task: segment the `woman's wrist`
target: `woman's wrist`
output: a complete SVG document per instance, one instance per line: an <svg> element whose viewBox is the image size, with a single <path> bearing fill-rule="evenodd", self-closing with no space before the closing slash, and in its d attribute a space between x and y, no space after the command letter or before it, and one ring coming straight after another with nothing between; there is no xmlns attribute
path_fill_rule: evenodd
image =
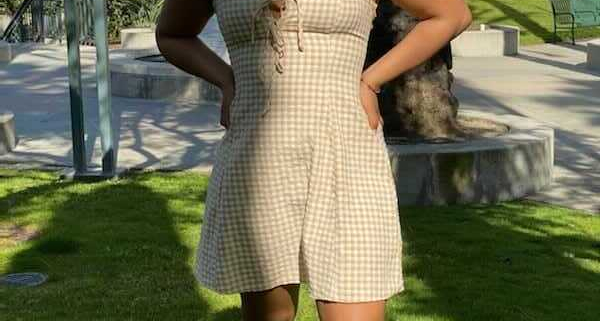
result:
<svg viewBox="0 0 600 321"><path fill-rule="evenodd" d="M371 74L365 71L361 75L361 81L374 92L379 93L381 89L381 83L374 79L373 80Z"/></svg>
<svg viewBox="0 0 600 321"><path fill-rule="evenodd" d="M231 67L228 67L227 71L223 73L220 74L225 75L223 79L219 82L218 87L222 90L232 89L235 85L234 80L235 82L233 71Z"/></svg>
<svg viewBox="0 0 600 321"><path fill-rule="evenodd" d="M376 94L378 94L380 93L380 89L378 88L376 88L371 85L365 81L361 78L361 82L366 86L368 86L366 87L370 89L369 90Z"/></svg>

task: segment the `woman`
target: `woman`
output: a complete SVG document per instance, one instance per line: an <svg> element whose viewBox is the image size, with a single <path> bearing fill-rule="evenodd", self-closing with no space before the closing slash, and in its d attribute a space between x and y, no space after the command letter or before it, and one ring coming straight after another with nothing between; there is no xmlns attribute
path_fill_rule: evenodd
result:
<svg viewBox="0 0 600 321"><path fill-rule="evenodd" d="M385 301L404 289L401 261L402 245L395 188L383 135L377 97L380 86L429 58L471 23L471 14L463 0L390 0L422 21L399 43L363 72L368 37L377 4L371 0L166 0L155 32L159 49L170 63L219 87L222 92L220 124L227 129L215 153L216 158L209 182L195 274L203 285L220 293L241 293L243 320L293 320L296 313L299 282L305 282L316 304L320 321L383 320ZM213 14L217 16L231 59L231 67L196 37Z"/></svg>

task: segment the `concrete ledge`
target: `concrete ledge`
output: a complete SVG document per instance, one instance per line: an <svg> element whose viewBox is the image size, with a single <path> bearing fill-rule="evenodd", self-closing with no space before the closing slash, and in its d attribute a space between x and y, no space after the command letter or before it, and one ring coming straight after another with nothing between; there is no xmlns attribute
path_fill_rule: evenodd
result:
<svg viewBox="0 0 600 321"><path fill-rule="evenodd" d="M200 78L187 73L167 62L159 62L143 61L135 58L144 56L160 54L154 38L154 31L151 36L154 45L150 48L129 49L123 48L110 50L111 87L113 95L124 97L150 99L165 99L169 100L184 99L206 103L219 103L221 99L221 92L218 87ZM212 16L207 23L202 32L198 36L209 48L223 59L226 63L230 63L230 59L216 16ZM125 39L124 46L130 46Z"/></svg>
<svg viewBox="0 0 600 321"><path fill-rule="evenodd" d="M49 45L66 45L67 41L66 37L54 38L45 37L43 41L44 44Z"/></svg>
<svg viewBox="0 0 600 321"><path fill-rule="evenodd" d="M14 115L12 112L0 110L0 155L6 154L14 149L16 145L16 139L15 130Z"/></svg>
<svg viewBox="0 0 600 321"><path fill-rule="evenodd" d="M520 29L516 27L504 25L489 25L481 24L479 30L469 30L465 31L451 42L453 55L460 57L494 57L508 55L516 55L519 51Z"/></svg>
<svg viewBox="0 0 600 321"><path fill-rule="evenodd" d="M150 62L138 60L136 58L160 53L157 48L151 49L121 49L111 50L110 63L112 95L133 98L174 100L175 99L188 99L199 101L218 103L220 99L221 91L214 85L183 71L169 63Z"/></svg>
<svg viewBox="0 0 600 321"><path fill-rule="evenodd" d="M120 31L121 44L121 48L126 49L148 49L157 47L155 36L155 30L151 28L127 28Z"/></svg>
<svg viewBox="0 0 600 321"><path fill-rule="evenodd" d="M5 41L0 41L0 63L4 63L9 62L14 58L14 54L12 46L12 44Z"/></svg>
<svg viewBox="0 0 600 321"><path fill-rule="evenodd" d="M589 42L587 44L587 68L594 70L600 70L600 40Z"/></svg>
<svg viewBox="0 0 600 321"><path fill-rule="evenodd" d="M508 133L497 137L483 138L462 143L399 145L387 145L400 205L435 205L461 203L488 203L516 199L544 188L552 182L554 159L554 129L545 124L529 118L513 115L502 115L470 110L459 110L459 114L495 120L511 127Z"/></svg>

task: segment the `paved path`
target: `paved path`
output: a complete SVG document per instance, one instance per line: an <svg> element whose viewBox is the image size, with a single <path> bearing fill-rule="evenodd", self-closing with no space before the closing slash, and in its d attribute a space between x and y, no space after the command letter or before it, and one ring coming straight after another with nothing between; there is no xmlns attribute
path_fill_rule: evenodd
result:
<svg viewBox="0 0 600 321"><path fill-rule="evenodd" d="M584 44L573 45L559 45L545 44L521 48L520 55L515 57L455 59L454 72L457 79L456 93L461 103L461 108L465 108L521 115L547 122L555 129L555 153L554 182L550 187L526 198L553 203L597 213L600 211L600 73L588 70L585 65L586 57Z"/></svg>
<svg viewBox="0 0 600 321"><path fill-rule="evenodd" d="M456 58L454 70L457 80L456 92L464 108L523 115L550 123L556 130L555 157L555 182L549 189L527 197L593 212L600 212L600 73L593 73L585 69L584 46L546 45L523 48L520 56L496 58ZM66 63L66 48L62 46L49 45L21 53L9 64L0 65L0 107L15 112L17 130L20 140L14 152L0 157L0 161L6 166L10 163L49 166L72 166L70 117ZM209 102L200 103L188 101L167 102L113 97L113 107L119 166L131 168L191 169L208 172L211 168L215 144L224 132L219 123L219 106ZM88 160L92 167L100 166L100 138L98 132L94 66L95 58L94 48L82 46L82 60Z"/></svg>

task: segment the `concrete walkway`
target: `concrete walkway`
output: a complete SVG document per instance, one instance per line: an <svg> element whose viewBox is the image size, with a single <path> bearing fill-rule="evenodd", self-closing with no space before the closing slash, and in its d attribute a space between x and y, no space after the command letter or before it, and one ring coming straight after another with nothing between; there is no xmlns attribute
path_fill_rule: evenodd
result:
<svg viewBox="0 0 600 321"><path fill-rule="evenodd" d="M555 153L554 182L550 187L527 198L584 210L593 213L600 213L600 72L592 72L586 68L586 48L584 42L574 46L565 44L556 45L550 44L530 46L521 49L520 55L515 57L455 59L454 72L457 79L456 93L461 103L461 108L483 110L500 114L505 113L517 114L549 123L555 130Z"/></svg>
<svg viewBox="0 0 600 321"><path fill-rule="evenodd" d="M547 44L523 48L520 56L496 58L455 58L456 92L463 108L522 115L548 122L556 129L555 158L555 182L551 187L528 198L584 210L594 214L600 212L600 98L600 74L585 70L585 47L581 44L576 46ZM14 152L0 157L0 166L72 166L70 115L66 63L66 50L65 46L48 45L22 52L9 64L0 65L0 108L14 111L19 142ZM208 102L200 103L188 101L166 102L112 97L119 167L165 169L190 169L208 172L212 165L215 144L225 132L219 124L219 105ZM82 46L82 60L88 161L91 167L100 167L100 139L98 130L94 67L95 59L95 48Z"/></svg>

